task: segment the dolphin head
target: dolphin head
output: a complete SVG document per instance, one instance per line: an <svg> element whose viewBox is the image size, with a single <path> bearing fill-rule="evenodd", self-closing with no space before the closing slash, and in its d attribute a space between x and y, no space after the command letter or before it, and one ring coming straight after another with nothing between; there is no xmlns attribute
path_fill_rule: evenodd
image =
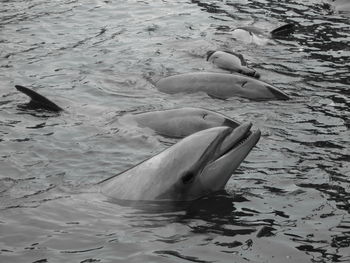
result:
<svg viewBox="0 0 350 263"><path fill-rule="evenodd" d="M223 189L234 171L245 158L258 141L260 137L260 130L250 132L251 123L245 123L234 129L227 127L216 127L204 130L191 135L157 155L122 173L103 182L102 191L106 196L116 199L133 200L162 201L189 201L197 199L219 190Z"/></svg>
<svg viewBox="0 0 350 263"><path fill-rule="evenodd" d="M183 166L180 172L176 175L177 181L172 188L168 189L158 196L159 199L182 200L194 200L209 194L223 189L235 170L245 158L258 141L261 134L259 130L250 132L251 123L244 123L235 129L224 127L218 127L210 129L197 133L195 138L193 138L191 143L195 143L202 146L199 148L187 149L186 159L183 162Z"/></svg>

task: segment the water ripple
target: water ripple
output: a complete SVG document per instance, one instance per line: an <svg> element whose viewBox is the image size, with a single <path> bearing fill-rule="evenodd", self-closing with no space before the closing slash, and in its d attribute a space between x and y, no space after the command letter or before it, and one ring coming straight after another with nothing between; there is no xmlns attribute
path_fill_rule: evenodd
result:
<svg viewBox="0 0 350 263"><path fill-rule="evenodd" d="M7 262L116 262L271 262L349 262L349 187L350 183L349 84L349 18L317 1L232 0L228 1L205 0L151 1L95 1L67 0L58 2L36 0L32 1L2 1L0 12L0 68L0 201L0 262ZM159 152L176 141L123 125L122 118L130 114L190 105L211 109L241 121L250 121L263 132L261 140L227 184L226 191L190 204L172 204L168 207L145 203L137 204L109 202L95 192L94 183L114 175ZM263 80L279 87L292 97L291 101L253 102L237 98L225 101L217 101L202 94L168 95L157 92L153 81L171 74L203 70L215 70L204 58L209 49L232 49L243 54L249 63L260 72ZM267 32L284 23L296 23L296 31L292 37L277 40L269 39L266 45L247 44L233 39L230 31L241 26L256 26ZM49 97L66 110L61 115L25 109L26 98L12 87L16 84L29 86Z"/></svg>

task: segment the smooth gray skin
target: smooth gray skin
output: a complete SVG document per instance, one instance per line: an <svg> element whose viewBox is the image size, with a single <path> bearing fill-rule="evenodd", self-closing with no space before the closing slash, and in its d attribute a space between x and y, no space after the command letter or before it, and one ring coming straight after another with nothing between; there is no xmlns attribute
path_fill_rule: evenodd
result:
<svg viewBox="0 0 350 263"><path fill-rule="evenodd" d="M273 86L259 80L241 75L224 73L202 72L197 72L193 73L188 73L171 76L161 79L155 84L159 91L170 94L181 93L187 93L204 92L208 94L209 96L221 99L227 99L231 97L240 97L258 101L263 100L287 100L290 98L285 93Z"/></svg>
<svg viewBox="0 0 350 263"><path fill-rule="evenodd" d="M217 127L200 131L189 136L160 153L124 172L101 182L100 186L101 193L112 199L140 201L189 201L197 199L219 190L223 189L234 171L245 158L258 141L260 137L260 131L249 132L251 125L250 123L245 123L234 129L227 127Z"/></svg>
<svg viewBox="0 0 350 263"><path fill-rule="evenodd" d="M251 26L237 28L232 31L231 36L236 39L247 43L254 43L258 45L264 45L268 43L269 39L274 38L285 37L293 33L295 29L296 25L292 23L288 23L281 26L280 26L269 32L265 30Z"/></svg>
<svg viewBox="0 0 350 263"><path fill-rule="evenodd" d="M208 61L212 63L219 68L243 74L249 76L257 78L261 77L260 76L260 74L255 71L255 70L248 67L246 62L244 58L241 54L237 54L232 52L224 51L208 51L207 54L207 61Z"/></svg>
<svg viewBox="0 0 350 263"><path fill-rule="evenodd" d="M269 42L270 36L269 34L263 31L253 27L245 27L243 28L238 28L234 29L231 33L231 36L237 40L247 43L253 43L257 45L265 45Z"/></svg>
<svg viewBox="0 0 350 263"><path fill-rule="evenodd" d="M240 123L232 119L219 113L205 109L200 108L184 107L186 108L181 108L147 112L132 115L131 118L138 123L139 126L143 127L147 127L153 130L160 135L175 138L182 138L202 130L214 127L223 126L234 128L238 127Z"/></svg>

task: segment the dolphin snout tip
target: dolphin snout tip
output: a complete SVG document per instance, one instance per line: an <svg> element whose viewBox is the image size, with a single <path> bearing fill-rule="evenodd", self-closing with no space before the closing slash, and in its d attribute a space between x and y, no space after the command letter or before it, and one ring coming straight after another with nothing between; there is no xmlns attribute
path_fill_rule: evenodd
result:
<svg viewBox="0 0 350 263"><path fill-rule="evenodd" d="M276 88L272 87L269 86L268 88L269 90L273 95L276 99L283 100L289 100L290 98L287 94L280 90Z"/></svg>
<svg viewBox="0 0 350 263"><path fill-rule="evenodd" d="M241 124L240 127L242 129L249 131L251 128L253 124L251 123L253 122L245 122Z"/></svg>
<svg viewBox="0 0 350 263"><path fill-rule="evenodd" d="M290 98L287 94L283 93L281 93L278 97L279 99L284 100L289 100Z"/></svg>
<svg viewBox="0 0 350 263"><path fill-rule="evenodd" d="M233 129L236 128L241 125L240 123L234 120L229 118L225 118L222 124L223 126L227 126L233 128Z"/></svg>
<svg viewBox="0 0 350 263"><path fill-rule="evenodd" d="M261 136L261 131L262 130L258 129L256 130L255 131L255 132L260 139Z"/></svg>
<svg viewBox="0 0 350 263"><path fill-rule="evenodd" d="M256 129L257 130L254 130L253 134L255 135L256 141L255 139L255 144L257 144L261 137L261 133L260 129Z"/></svg>

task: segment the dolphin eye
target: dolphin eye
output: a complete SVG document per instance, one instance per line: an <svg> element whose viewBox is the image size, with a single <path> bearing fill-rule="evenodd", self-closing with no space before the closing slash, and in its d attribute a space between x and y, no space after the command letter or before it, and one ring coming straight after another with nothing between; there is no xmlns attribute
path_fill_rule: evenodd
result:
<svg viewBox="0 0 350 263"><path fill-rule="evenodd" d="M192 182L195 175L192 171L188 171L185 175L183 175L181 179L184 184L188 184Z"/></svg>
<svg viewBox="0 0 350 263"><path fill-rule="evenodd" d="M206 113L204 113L202 117L204 120L208 114Z"/></svg>

